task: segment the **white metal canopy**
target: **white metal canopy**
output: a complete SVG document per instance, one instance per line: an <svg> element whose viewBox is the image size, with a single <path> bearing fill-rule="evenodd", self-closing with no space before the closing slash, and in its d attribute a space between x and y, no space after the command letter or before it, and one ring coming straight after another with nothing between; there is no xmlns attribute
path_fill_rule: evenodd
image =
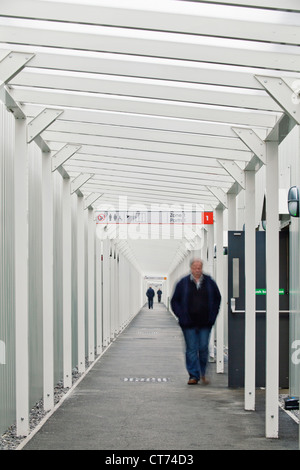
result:
<svg viewBox="0 0 300 470"><path fill-rule="evenodd" d="M293 92L293 84L300 79L300 10L298 1L250 0L229 1L129 0L124 1L110 0L2 0L0 7L0 82L6 91L6 99L14 100L30 122L46 109L58 109L58 117L39 135L54 157L68 145L77 147L63 165L64 170L72 179L83 173L92 175L81 188L85 198L94 193L101 196L96 203L108 203L117 206L119 196L126 196L129 204L198 204L208 211L219 205L217 190L228 193L237 182L227 166L232 162L242 171L255 155L238 136L234 129L240 127L251 129L264 140L285 113L282 108L266 90L260 77L280 78ZM10 59L14 60L15 72Z"/></svg>

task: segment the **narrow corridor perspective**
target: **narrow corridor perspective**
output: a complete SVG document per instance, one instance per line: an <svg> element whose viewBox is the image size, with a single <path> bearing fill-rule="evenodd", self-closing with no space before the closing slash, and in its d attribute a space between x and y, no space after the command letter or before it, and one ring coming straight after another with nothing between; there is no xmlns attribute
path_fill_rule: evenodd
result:
<svg viewBox="0 0 300 470"><path fill-rule="evenodd" d="M244 391L240 389L229 389L227 383L227 373L217 375L215 364L211 362L209 367L210 385L188 386L184 360L184 347L180 329L175 318L164 305L155 302L152 311L145 305L119 337L112 344L68 397L39 430L23 447L24 450L124 450L255 450L298 450L297 425L284 411L280 410L280 439L265 439L264 426L265 414L263 390L257 390L257 410L253 412L245 411L243 403Z"/></svg>

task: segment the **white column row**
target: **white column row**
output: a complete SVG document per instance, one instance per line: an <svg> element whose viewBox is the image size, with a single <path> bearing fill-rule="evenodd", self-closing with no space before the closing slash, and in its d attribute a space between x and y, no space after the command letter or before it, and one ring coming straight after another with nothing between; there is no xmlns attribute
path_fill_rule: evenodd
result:
<svg viewBox="0 0 300 470"><path fill-rule="evenodd" d="M54 399L55 355L62 354L55 360L62 365L62 378L64 387L72 387L72 371L75 366L80 374L86 370L86 362L93 362L139 311L141 307L141 275L118 246L109 240L100 240L97 236L92 207L86 207L84 196L71 191L71 180L66 176L54 175L61 179L61 236L54 233L54 202L52 154L41 150L42 167L41 180L42 215L41 219L42 247L42 348L40 352L43 358L42 382L44 409L49 412L54 406ZM15 204L14 209L15 231L15 260L16 376L16 418L18 435L26 436L29 432L30 376L28 289L30 282L28 271L29 240L28 235L28 146L27 137L27 122L25 118L15 120L15 139L14 172ZM59 313L63 331L61 337L55 329L54 310L54 243L61 244L62 259L59 261L62 269L62 311ZM58 351L54 351L54 338L62 343ZM72 225L72 210L75 206L76 223ZM76 226L76 234L71 232Z"/></svg>

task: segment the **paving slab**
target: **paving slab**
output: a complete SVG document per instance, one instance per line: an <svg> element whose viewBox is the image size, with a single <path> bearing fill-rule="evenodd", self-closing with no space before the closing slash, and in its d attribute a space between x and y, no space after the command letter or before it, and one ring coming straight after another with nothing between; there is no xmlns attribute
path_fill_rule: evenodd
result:
<svg viewBox="0 0 300 470"><path fill-rule="evenodd" d="M265 392L257 389L257 411L245 411L243 406L244 394L243 389L229 389L227 385L227 373L217 375L215 364L209 364L210 385L187 385L188 377L185 368L183 336L175 318L163 304L154 303L154 308L149 310L146 305L95 364L84 378L25 446L23 450L94 450L127 451L136 450L157 451L238 450L298 450L298 425L280 408L280 439L265 439Z"/></svg>

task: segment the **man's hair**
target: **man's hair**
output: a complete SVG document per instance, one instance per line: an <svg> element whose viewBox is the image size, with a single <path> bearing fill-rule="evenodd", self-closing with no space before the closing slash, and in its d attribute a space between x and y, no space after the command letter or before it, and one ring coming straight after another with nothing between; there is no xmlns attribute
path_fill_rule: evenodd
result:
<svg viewBox="0 0 300 470"><path fill-rule="evenodd" d="M196 258L192 258L190 261L190 267L191 267L193 263L197 261L197 262L201 262L202 266L203 266L203 260L201 258L197 257Z"/></svg>

